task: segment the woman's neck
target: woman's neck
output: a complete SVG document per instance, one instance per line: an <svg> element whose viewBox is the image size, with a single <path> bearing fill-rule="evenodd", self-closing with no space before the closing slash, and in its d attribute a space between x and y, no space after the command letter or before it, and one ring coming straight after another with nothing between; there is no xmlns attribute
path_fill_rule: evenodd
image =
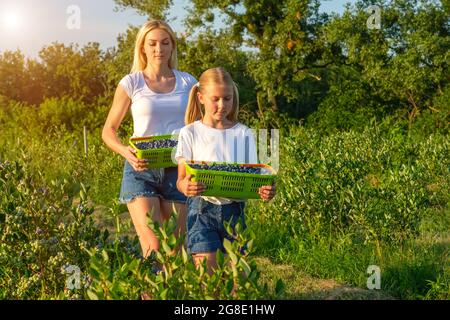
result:
<svg viewBox="0 0 450 320"><path fill-rule="evenodd" d="M159 80L163 78L173 77L173 71L166 65L154 65L148 64L144 70L143 71L147 77L153 80Z"/></svg>

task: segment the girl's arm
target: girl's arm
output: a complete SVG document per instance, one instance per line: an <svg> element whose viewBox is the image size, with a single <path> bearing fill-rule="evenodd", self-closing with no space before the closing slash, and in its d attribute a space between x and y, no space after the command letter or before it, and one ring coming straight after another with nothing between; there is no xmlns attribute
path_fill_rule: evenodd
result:
<svg viewBox="0 0 450 320"><path fill-rule="evenodd" d="M205 187L204 183L200 182L191 182L191 175L186 175L186 170L184 162L185 162L182 157L178 162L178 177L176 185L178 190L186 196L189 197L202 195L200 194L205 191Z"/></svg>
<svg viewBox="0 0 450 320"><path fill-rule="evenodd" d="M132 147L123 145L117 136L117 131L121 124L131 104L131 100L126 92L121 85L118 85L114 97L113 103L106 120L102 132L102 138L105 143L110 149L124 157L136 171L145 171L147 161L143 159L138 159L134 156L135 151Z"/></svg>
<svg viewBox="0 0 450 320"><path fill-rule="evenodd" d="M250 163L258 163L257 150L256 145L256 141L254 132L252 130L248 130L245 135L245 139L247 139L248 143L248 149L246 145L246 154L248 150ZM264 201L269 201L275 196L276 188L275 182L273 185L263 186L259 188L258 192L260 196ZM247 146L247 141L246 144Z"/></svg>
<svg viewBox="0 0 450 320"><path fill-rule="evenodd" d="M276 191L276 184L275 181L273 185L264 186L260 187L258 192L260 196L264 201L268 201L272 199L275 195Z"/></svg>

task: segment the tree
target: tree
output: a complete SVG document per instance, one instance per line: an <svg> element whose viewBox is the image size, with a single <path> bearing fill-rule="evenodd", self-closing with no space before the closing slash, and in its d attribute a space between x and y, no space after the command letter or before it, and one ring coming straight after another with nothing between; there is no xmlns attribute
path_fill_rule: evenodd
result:
<svg viewBox="0 0 450 320"><path fill-rule="evenodd" d="M276 110L280 108L278 101L295 102L301 97L299 87L310 88L302 83L307 77L319 82L321 78L320 72L331 62L322 60L324 53L321 45L317 40L316 33L321 24L326 21L326 16L318 13L319 0L266 0L262 1L234 0L207 1L193 0L185 22L187 39L198 45L200 52L206 41L213 46L229 47L219 53L225 57L216 61L226 60L235 51L246 50L246 73L250 76L255 87L255 98L261 111L270 106ZM155 16L154 9L148 10L148 5L139 5L132 1L116 1L118 4L136 9L143 13L147 12L149 16ZM171 1L160 1L165 5L158 5L159 16L165 16L172 3ZM220 25L220 20L224 21L224 28L216 28ZM216 40L214 44L210 39Z"/></svg>
<svg viewBox="0 0 450 320"><path fill-rule="evenodd" d="M67 46L63 44L53 43L52 45L44 47L39 53L44 71L44 97L62 97L67 95L76 99L80 99L89 103L94 101L99 96L103 95L107 88L107 70L104 62L105 58L105 54L100 50L98 43L89 43L80 50L77 45L71 45Z"/></svg>
<svg viewBox="0 0 450 320"><path fill-rule="evenodd" d="M0 94L10 99L18 100L22 100L24 97L24 93L23 89L27 83L31 79L27 79L26 70L26 66L24 56L19 49L15 51L6 51L2 54L0 54Z"/></svg>
<svg viewBox="0 0 450 320"><path fill-rule="evenodd" d="M334 17L324 28L325 39L331 45L340 49L341 64L340 71L348 70L343 74L353 74L352 78L342 77L334 82L335 87L339 82L348 80L359 81L370 95L371 100L378 101L380 109L388 106L391 113L400 110L406 114L410 126L415 117L423 110L432 107L433 96L438 93L442 95L443 89L448 82L448 69L450 41L448 23L448 12L437 1L415 0L373 1L365 0L360 0L352 7L348 7L344 15ZM380 29L368 29L366 24L369 14L366 9L375 2L382 10L382 24Z"/></svg>
<svg viewBox="0 0 450 320"><path fill-rule="evenodd" d="M278 111L280 99L288 103L300 99L302 82L309 77L320 81L320 69L324 68L332 62L323 60L324 48L318 40L317 34L322 24L326 22L327 16L319 14L319 1L309 0L281 0L247 1L226 0L210 2L195 0L186 22L189 28L194 29L201 27L203 21L215 20L214 11L219 12L225 21L226 29L232 36L233 41L252 50L251 58L248 64L248 70L257 85L257 99L260 111L269 106Z"/></svg>
<svg viewBox="0 0 450 320"><path fill-rule="evenodd" d="M141 15L145 15L149 17L149 19L154 19L167 20L167 12L171 5L173 5L173 0L115 0L115 2L118 6L117 9L121 9L132 8L138 11Z"/></svg>
<svg viewBox="0 0 450 320"><path fill-rule="evenodd" d="M108 75L108 91L111 95L111 99L119 82L126 74L130 73L133 61L134 49L136 36L139 29L138 27L130 26L124 34L120 34L117 39L117 48L114 48L110 54L111 57L106 64L106 67Z"/></svg>

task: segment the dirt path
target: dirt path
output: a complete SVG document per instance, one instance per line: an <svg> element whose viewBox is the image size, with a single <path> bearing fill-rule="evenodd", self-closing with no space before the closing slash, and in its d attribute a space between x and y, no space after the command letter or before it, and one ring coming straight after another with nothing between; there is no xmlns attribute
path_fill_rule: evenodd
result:
<svg viewBox="0 0 450 320"><path fill-rule="evenodd" d="M261 273L260 280L263 283L267 283L269 290L273 292L277 280L281 278L285 286L284 295L280 298L285 299L302 300L306 299L311 300L367 300L394 299L381 290L370 290L353 287L340 283L333 279L321 279L312 277L300 270L296 270L294 266L290 265L277 265L272 263L268 258L258 257L255 260Z"/></svg>

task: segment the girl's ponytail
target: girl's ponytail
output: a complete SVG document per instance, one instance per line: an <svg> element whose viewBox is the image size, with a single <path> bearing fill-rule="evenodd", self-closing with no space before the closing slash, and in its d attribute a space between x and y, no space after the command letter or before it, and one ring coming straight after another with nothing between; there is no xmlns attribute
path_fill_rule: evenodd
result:
<svg viewBox="0 0 450 320"><path fill-rule="evenodd" d="M235 82L231 80L233 88L234 95L233 96L233 108L229 115L227 117L230 121L235 122L236 122L238 118L239 108L239 94L238 89L236 83L233 83Z"/></svg>
<svg viewBox="0 0 450 320"><path fill-rule="evenodd" d="M192 87L190 91L189 98L185 115L185 125L187 125L203 118L203 113L201 107L200 101L198 99L199 83L198 83Z"/></svg>

